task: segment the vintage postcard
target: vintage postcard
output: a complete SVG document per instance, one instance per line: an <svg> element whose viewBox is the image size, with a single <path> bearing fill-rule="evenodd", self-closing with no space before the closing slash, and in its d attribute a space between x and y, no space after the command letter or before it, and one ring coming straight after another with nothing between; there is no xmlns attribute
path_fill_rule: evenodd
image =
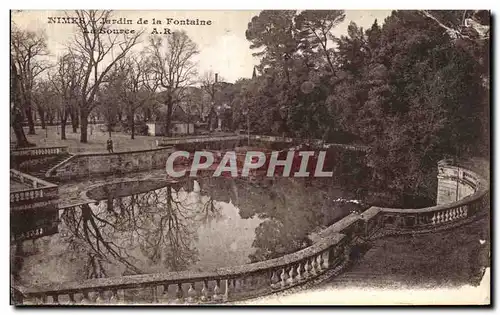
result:
<svg viewBox="0 0 500 315"><path fill-rule="evenodd" d="M258 11L12 10L10 36L10 287L12 305L298 305L490 305L490 10L266 10Z"/></svg>

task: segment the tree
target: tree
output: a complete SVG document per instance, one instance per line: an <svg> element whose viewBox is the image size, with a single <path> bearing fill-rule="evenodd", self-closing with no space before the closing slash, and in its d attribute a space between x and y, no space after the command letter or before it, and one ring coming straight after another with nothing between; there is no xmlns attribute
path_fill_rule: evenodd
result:
<svg viewBox="0 0 500 315"><path fill-rule="evenodd" d="M10 99L11 107L10 105L11 115L11 122L16 138L16 146L19 148L34 146L27 139L23 129L23 108L21 104L20 78L14 61L11 55L10 76Z"/></svg>
<svg viewBox="0 0 500 315"><path fill-rule="evenodd" d="M197 74L193 58L198 54L197 45L190 39L185 31L174 31L166 40L151 36L148 51L151 57L153 70L160 85L164 90L166 110L166 135L171 136L171 123L173 107L179 100L179 96L182 94L182 90L191 84Z"/></svg>
<svg viewBox="0 0 500 315"><path fill-rule="evenodd" d="M53 88L58 92L59 98L57 109L61 127L61 139L66 140L66 125L68 117L75 111L78 105L77 101L80 97L79 92L80 92L79 88L83 81L84 76L83 65L84 61L78 56L71 51L58 58L56 70L49 74L49 79L52 84ZM72 119L73 126L75 126L74 116L73 114Z"/></svg>
<svg viewBox="0 0 500 315"><path fill-rule="evenodd" d="M137 32L133 34L112 34L106 33L110 25L103 22L111 18L112 11L82 10L78 10L75 15L79 18L76 23L78 30L75 35L71 49L80 58L84 60L83 69L84 75L79 90L78 109L79 107L81 136L79 140L83 143L87 142L87 134L88 118L91 112L96 106L96 96L100 87L105 81L107 75L116 63L123 58L138 43L138 39L142 32Z"/></svg>
<svg viewBox="0 0 500 315"><path fill-rule="evenodd" d="M201 79L201 88L205 94L208 98L208 106L207 110L208 124L210 130L212 127L212 117L216 114L215 110L216 96L218 88L219 88L217 84L220 79L217 74L210 70L211 71L206 71ZM202 102L202 107L200 110L202 114L205 115L205 109L204 102ZM202 115L202 119L204 120L206 118Z"/></svg>
<svg viewBox="0 0 500 315"><path fill-rule="evenodd" d="M335 38L330 31L345 20L345 14L343 10L304 10L295 19L297 28L299 32L301 40L301 49L307 51L313 51L319 49L326 59L329 72L335 73L336 67L334 64L334 48L330 46Z"/></svg>
<svg viewBox="0 0 500 315"><path fill-rule="evenodd" d="M36 78L50 66L44 58L48 53L46 42L45 35L40 33L22 30L13 25L11 36L11 55L15 64L18 76L19 96L19 100L21 101L23 110L28 122L29 130L28 134L35 134L35 130L33 118L33 103L32 105L33 91Z"/></svg>
<svg viewBox="0 0 500 315"><path fill-rule="evenodd" d="M143 106L154 97L159 83L156 79L152 70L151 62L151 58L146 58L145 54L128 56L115 65L115 75L113 80L109 85L110 88L115 90L115 93L123 105L124 105L131 134L131 139L134 139L135 133L135 119L136 111Z"/></svg>

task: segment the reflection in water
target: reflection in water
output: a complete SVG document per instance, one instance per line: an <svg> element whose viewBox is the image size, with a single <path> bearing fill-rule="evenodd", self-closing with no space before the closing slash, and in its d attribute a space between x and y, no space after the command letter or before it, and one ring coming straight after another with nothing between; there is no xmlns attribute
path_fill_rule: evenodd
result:
<svg viewBox="0 0 500 315"><path fill-rule="evenodd" d="M287 178L267 179L255 182L241 179L202 177L195 180L190 178L178 183L166 183L161 189L158 183L141 182L141 193L124 195L124 183L107 185L90 194L100 201L61 210L60 233L23 244L28 253L24 253L20 275L21 281L28 283L59 282L84 279L148 273L188 270L204 270L248 263L281 256L310 245L309 235L343 217L353 209L361 209L361 205L344 202L353 196L333 188L328 179L307 179Z"/></svg>
<svg viewBox="0 0 500 315"><path fill-rule="evenodd" d="M79 250L76 246L84 247L88 253L90 270L86 274L90 277L108 276L102 268L102 260L114 265L118 262L126 268L123 274L133 274L163 271L177 271L184 270L194 263L198 261L198 251L194 243L198 240L197 230L201 225L222 218L221 207L212 197L199 195L200 190L196 182L193 191L187 192L181 187L177 190L171 185L144 193L117 198L113 198L111 192L107 199L95 204L85 204L75 211L73 208L65 209L62 215L62 221L66 227L65 242L74 246L73 251ZM103 270L101 275L98 270Z"/></svg>

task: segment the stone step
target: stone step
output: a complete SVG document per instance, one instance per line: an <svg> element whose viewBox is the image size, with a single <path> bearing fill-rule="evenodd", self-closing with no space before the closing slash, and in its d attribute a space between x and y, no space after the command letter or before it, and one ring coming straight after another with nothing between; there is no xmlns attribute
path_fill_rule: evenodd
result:
<svg viewBox="0 0 500 315"><path fill-rule="evenodd" d="M64 154L59 156L51 162L44 165L39 169L30 171L28 173L38 178L45 178L45 175L48 170L65 160L72 156L70 155L72 154Z"/></svg>

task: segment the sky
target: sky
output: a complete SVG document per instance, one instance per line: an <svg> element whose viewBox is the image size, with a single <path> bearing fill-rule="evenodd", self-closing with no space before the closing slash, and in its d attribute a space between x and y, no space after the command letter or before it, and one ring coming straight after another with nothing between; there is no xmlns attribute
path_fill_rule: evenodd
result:
<svg viewBox="0 0 500 315"><path fill-rule="evenodd" d="M161 11L157 10L147 11L127 10L129 11L114 11L113 16L117 19L121 18L132 20L133 25L124 25L114 24L111 28L122 28L138 30L144 29L145 34L151 34L155 26L159 32L166 27L172 30L183 29L198 46L200 52L196 59L200 76L207 71L212 71L220 76L225 82L233 82L238 79L251 77L254 65L259 64L259 59L252 56L252 51L249 47L251 43L245 39L245 32L252 17L258 15L260 11ZM73 37L75 30L75 26L68 24L48 24L48 17L66 17L65 11L26 10L26 11L12 13L12 20L18 27L35 31L43 31L47 36L47 43L52 57L56 61L57 56L63 53L67 44ZM391 11L387 10L346 10L346 17L343 23L339 24L332 32L335 36L346 35L348 24L352 21L364 28L370 27L376 18L381 24ZM211 21L211 25L166 25L167 17L174 20L193 19ZM150 21L148 25L140 25L136 23L139 18ZM137 51L144 47L146 38L143 35L143 41L136 47ZM153 18L162 21L162 25L151 25ZM169 36L167 35L154 35L158 36Z"/></svg>

